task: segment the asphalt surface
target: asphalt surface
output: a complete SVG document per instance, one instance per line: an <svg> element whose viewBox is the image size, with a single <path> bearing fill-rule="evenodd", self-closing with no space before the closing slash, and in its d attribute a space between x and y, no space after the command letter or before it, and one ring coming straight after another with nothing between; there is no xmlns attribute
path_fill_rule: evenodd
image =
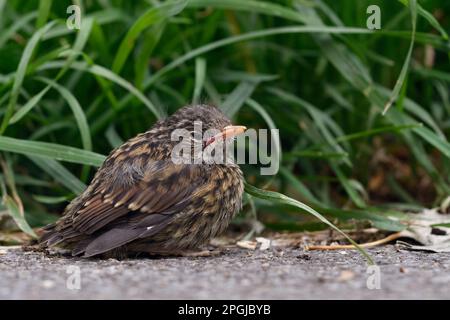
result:
<svg viewBox="0 0 450 320"><path fill-rule="evenodd" d="M230 248L218 256L206 257L146 258L130 259L119 261L114 259L104 260L48 256L38 252L28 252L21 249L0 249L0 299L433 299L450 299L450 253L432 253L409 251L398 251L395 246L389 245L368 250L380 268L380 278L376 276L376 267L368 270L364 258L355 250L339 251L304 251L300 248L257 250Z"/></svg>

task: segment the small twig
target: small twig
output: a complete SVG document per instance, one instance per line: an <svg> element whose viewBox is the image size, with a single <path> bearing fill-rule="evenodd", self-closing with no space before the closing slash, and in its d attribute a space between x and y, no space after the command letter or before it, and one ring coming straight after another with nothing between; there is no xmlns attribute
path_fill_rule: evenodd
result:
<svg viewBox="0 0 450 320"><path fill-rule="evenodd" d="M371 242L360 244L359 245L359 246L364 248L373 247L387 243L397 239L401 237L401 232L397 232L397 233L392 234L382 239ZM355 249L355 246L351 245L312 245L310 246L306 246L305 249L308 250L330 250L351 249Z"/></svg>

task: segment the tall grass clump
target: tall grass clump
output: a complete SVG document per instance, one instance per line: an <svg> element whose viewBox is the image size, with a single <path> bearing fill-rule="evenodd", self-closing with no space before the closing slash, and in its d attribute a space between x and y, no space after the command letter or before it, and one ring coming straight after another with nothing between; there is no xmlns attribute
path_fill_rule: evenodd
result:
<svg viewBox="0 0 450 320"><path fill-rule="evenodd" d="M346 226L355 220L386 230L401 230L402 211L437 205L449 195L450 185L450 106L449 89L450 75L448 30L450 23L444 13L450 9L449 1L283 0L276 1L236 0L102 1L0 0L0 130L2 209L25 233L34 234L33 229L55 219L70 199L82 191L110 150L182 106L191 103L208 102L220 106L238 123L254 128L279 128L280 142L274 151L281 151L280 170L276 176L261 176L256 165L244 165L248 194L242 217L256 217L270 228L287 230L320 228L298 212L320 213ZM82 7L81 28L72 30L66 27L67 7L73 4ZM366 29L367 7L374 4L381 8L381 30Z"/></svg>

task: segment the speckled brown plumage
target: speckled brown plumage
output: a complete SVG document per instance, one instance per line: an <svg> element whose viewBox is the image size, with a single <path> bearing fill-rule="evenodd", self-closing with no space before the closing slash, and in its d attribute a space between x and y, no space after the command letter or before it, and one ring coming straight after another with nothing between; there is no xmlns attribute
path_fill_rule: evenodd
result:
<svg viewBox="0 0 450 320"><path fill-rule="evenodd" d="M41 238L42 246L59 246L71 249L73 255L81 255L87 257L107 254L112 255L145 252L153 254L178 254L183 251L195 249L206 243L225 229L235 214L240 210L243 187L242 173L238 165L233 163L223 164L174 164L171 160L171 150L178 141L171 141L170 136L173 130L180 129L194 130L194 121L202 121L204 131L212 128L220 130L230 125L230 121L215 107L202 105L184 107L167 119L158 121L150 130L131 139L111 152L86 190L68 205L62 217L55 223L44 228L45 232Z"/></svg>

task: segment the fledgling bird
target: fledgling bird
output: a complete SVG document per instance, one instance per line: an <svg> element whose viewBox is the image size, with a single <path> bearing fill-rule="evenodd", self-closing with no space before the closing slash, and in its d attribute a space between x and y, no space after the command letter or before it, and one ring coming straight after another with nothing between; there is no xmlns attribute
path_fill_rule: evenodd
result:
<svg viewBox="0 0 450 320"><path fill-rule="evenodd" d="M230 144L235 136L245 131L244 126L232 126L230 120L216 107L205 105L183 107L166 119L160 120L149 130L129 140L111 152L97 172L88 188L67 206L62 216L56 223L46 226L40 239L41 247L59 246L71 250L72 255L87 257L97 256L122 257L144 252L159 255L178 255L191 252L208 243L210 239L224 231L235 214L242 208L243 176L238 165L233 162L219 163L212 161L197 163L173 163L172 150L180 141L172 141L171 134L178 128L194 133L194 122L200 121L202 125L200 135L211 129L217 129L218 134L203 137L200 146L201 151L217 143ZM192 133L193 140L199 137Z"/></svg>

